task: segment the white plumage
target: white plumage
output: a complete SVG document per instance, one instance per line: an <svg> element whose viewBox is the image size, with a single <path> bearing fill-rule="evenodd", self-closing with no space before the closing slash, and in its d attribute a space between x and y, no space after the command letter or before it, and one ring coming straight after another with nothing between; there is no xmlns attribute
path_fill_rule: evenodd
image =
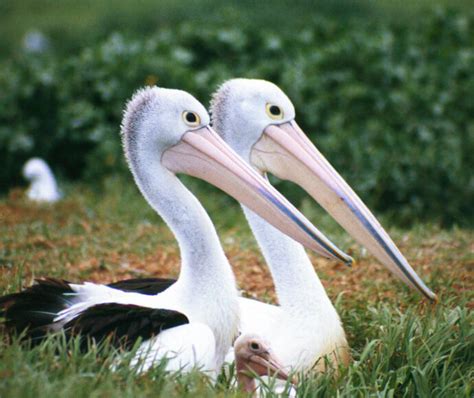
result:
<svg viewBox="0 0 474 398"><path fill-rule="evenodd" d="M324 355L329 355L338 362L347 363L348 357L348 346L343 328L339 317L302 246L278 231L247 208L242 206L247 219L268 264L275 284L279 305L275 306L250 299L240 299L239 303L241 311L241 333L253 333L262 336L267 340L277 356L285 366L297 371L308 371L314 369L324 370ZM284 94L271 83L255 80L236 79L226 82L214 95L211 110L213 125L231 147L250 163L253 145L259 140L266 125L276 122L266 114L266 103L276 103L285 106L285 118L294 118L294 108ZM234 357L231 351L225 359L230 362Z"/></svg>
<svg viewBox="0 0 474 398"><path fill-rule="evenodd" d="M143 371L164 358L168 359L168 370L197 368L214 375L220 370L225 356L238 332L239 320L239 306L234 276L211 220L199 202L182 184L174 173L186 173L214 184L251 208L277 227L311 248L322 251L320 233L263 178L242 160L209 126L209 117L203 106L187 92L154 87L138 91L127 105L122 125L122 137L125 154L136 183L147 202L164 220L176 236L181 254L181 266L178 280L150 294L91 283L76 284L50 279L45 279L21 293L0 297L0 317L4 317L10 328L17 328L26 324L33 333L61 329L81 333L82 329L94 337L105 338L119 329L137 336L147 336L134 361ZM328 250L340 255L337 248L328 246ZM124 325L113 326L117 319ZM12 314L17 309L22 313Z"/></svg>
<svg viewBox="0 0 474 398"><path fill-rule="evenodd" d="M214 334L210 327L203 323L195 322L193 323L179 326L172 329L163 331L157 336L143 343L139 348L134 359L131 363L132 367L137 368L138 372L146 372L163 360L166 360L166 370L173 372L188 372L194 369L205 373L213 380L217 379L219 368L216 368L216 343Z"/></svg>
<svg viewBox="0 0 474 398"><path fill-rule="evenodd" d="M53 173L50 168L44 160L39 158L32 158L26 162L23 168L23 175L30 183L30 187L28 188L27 195L28 199L38 202L50 203L54 203L61 199L62 195L58 187Z"/></svg>
<svg viewBox="0 0 474 398"><path fill-rule="evenodd" d="M267 81L247 79L233 79L223 84L214 95L211 105L212 121L216 130L237 153L263 175L268 172L287 180L293 181L308 191L357 241L363 245L391 271L407 284L432 300L436 296L422 281L366 206L305 135L295 121L295 109L288 97L275 85ZM252 300L240 300L242 333L256 333L267 339L275 352L285 365L298 370L307 371L314 369L323 370L325 364L321 357L328 354L335 364L346 364L350 357L349 350L340 319L302 246L275 229L248 208L242 206L245 214L270 269L275 285L280 306L272 306ZM349 257L337 256L346 263L352 262Z"/></svg>

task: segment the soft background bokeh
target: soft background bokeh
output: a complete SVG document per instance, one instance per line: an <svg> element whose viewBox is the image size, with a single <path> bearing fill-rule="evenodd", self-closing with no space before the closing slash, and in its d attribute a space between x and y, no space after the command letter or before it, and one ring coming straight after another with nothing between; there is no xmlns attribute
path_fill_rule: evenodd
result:
<svg viewBox="0 0 474 398"><path fill-rule="evenodd" d="M118 134L123 104L139 86L150 84L186 89L207 105L213 90L226 79L239 76L269 79L279 85L295 103L298 121L336 168L376 212L403 226L427 220L444 225L472 226L474 190L474 9L470 1L275 1L257 2L247 0L223 2L213 0L177 2L169 0L105 1L1 0L0 12L0 196L21 184L21 166L30 156L41 156L48 161L63 183L80 181L101 190L104 177L120 175L132 183L123 161ZM286 183L277 182L279 189L297 204L304 202L303 192ZM198 185L198 189L209 190L208 186Z"/></svg>

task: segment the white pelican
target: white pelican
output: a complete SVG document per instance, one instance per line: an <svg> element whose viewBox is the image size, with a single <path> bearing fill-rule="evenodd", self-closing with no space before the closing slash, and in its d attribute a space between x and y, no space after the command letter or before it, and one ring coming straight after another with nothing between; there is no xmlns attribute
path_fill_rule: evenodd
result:
<svg viewBox="0 0 474 398"><path fill-rule="evenodd" d="M177 281L154 280L150 291L149 280L120 282L106 286L92 283L75 284L55 279L44 279L22 292L0 298L0 317L4 317L7 328L19 332L28 327L28 336L41 339L47 331L63 329L70 333L80 333L98 340L111 335L114 343L129 347L139 338L145 340L138 352L137 360L143 360L141 370L146 370L163 357L169 358L168 369L187 369L195 366L214 372L219 370L237 332L239 320L239 308L234 277L213 225L206 212L197 200L182 184L174 173L185 173L212 183L251 208L274 225L305 245L328 256L347 260L347 256L328 241L288 202L263 178L234 153L209 126L209 117L204 107L191 95L182 91L154 87L138 91L127 105L122 125L122 138L126 157L136 183L146 200L163 218L177 238L182 256L181 271Z"/></svg>
<svg viewBox="0 0 474 398"><path fill-rule="evenodd" d="M414 271L370 211L303 133L294 120L295 112L293 105L286 95L275 85L264 80L234 79L223 84L214 95L211 105L212 122L215 129L236 152L263 175L268 172L282 179L293 181L308 191L353 237L373 254L389 269L409 285L431 299L435 297ZM290 238L282 234L249 209L243 206L245 214L270 269L275 284L279 306L273 306L249 299L241 299L241 333L256 333L269 341L275 352L285 365L298 370L324 369L323 355L329 355L337 362L347 363L350 357L344 331L339 317L302 246Z"/></svg>
<svg viewBox="0 0 474 398"><path fill-rule="evenodd" d="M23 168L23 176L31 183L27 193L28 200L47 203L54 203L61 199L61 194L59 190L53 173L50 168L44 160L39 158L30 158L25 164Z"/></svg>

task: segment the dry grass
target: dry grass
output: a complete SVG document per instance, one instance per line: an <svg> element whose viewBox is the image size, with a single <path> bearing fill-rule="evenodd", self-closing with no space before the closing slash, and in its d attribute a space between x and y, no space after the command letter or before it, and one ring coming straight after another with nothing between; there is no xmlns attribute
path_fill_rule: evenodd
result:
<svg viewBox="0 0 474 398"><path fill-rule="evenodd" d="M0 242L0 286L6 287L21 276L27 286L36 275L51 274L75 281L88 280L99 282L110 282L125 278L150 276L167 277L177 277L179 270L179 252L172 234L158 218L152 222L145 220L134 225L124 224L99 214L88 214L88 207L72 199L50 207L34 205L22 199L21 191L16 191L0 205L3 238ZM432 226L428 227L418 227L410 231L394 231L398 245L417 271L429 285L435 286L438 295L461 296L473 291L474 283L474 234L467 230L444 231ZM356 264L350 269L339 263L310 254L314 266L332 298L342 294L345 300L374 300L393 299L405 288L389 274L379 263L356 244L352 244L344 249L356 258ZM252 238L239 227L222 231L221 236L227 255L232 265L240 287L246 295L275 302L275 295L271 276ZM473 300L469 305L474 306Z"/></svg>

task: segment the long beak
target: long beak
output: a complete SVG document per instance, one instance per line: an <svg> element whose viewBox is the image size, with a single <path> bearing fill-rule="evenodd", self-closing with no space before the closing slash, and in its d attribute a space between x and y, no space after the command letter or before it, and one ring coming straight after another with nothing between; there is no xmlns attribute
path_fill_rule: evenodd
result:
<svg viewBox="0 0 474 398"><path fill-rule="evenodd" d="M436 296L424 283L412 268L383 228L374 216L357 195L312 143L294 120L280 125L271 125L266 128L261 138L252 148L251 161L256 167L263 171L267 171L282 179L291 180L302 187L348 232L361 244L367 248L374 256L392 272L411 287L417 290L431 300L435 300Z"/></svg>
<svg viewBox="0 0 474 398"><path fill-rule="evenodd" d="M254 372L260 376L268 376L275 377L282 380L288 380L290 377L287 371L284 370L284 366L270 353L266 352L267 359L266 357L255 354L249 357L249 362L247 365L250 370ZM292 379L292 384L297 384L296 380Z"/></svg>
<svg viewBox="0 0 474 398"><path fill-rule="evenodd" d="M262 217L275 227L305 246L326 257L340 260L346 263L351 263L352 258L339 249L307 220L302 214L250 166L241 159L209 126L185 133L179 143L165 151L162 156L162 164L171 171L177 173L184 173L204 180L218 187Z"/></svg>

